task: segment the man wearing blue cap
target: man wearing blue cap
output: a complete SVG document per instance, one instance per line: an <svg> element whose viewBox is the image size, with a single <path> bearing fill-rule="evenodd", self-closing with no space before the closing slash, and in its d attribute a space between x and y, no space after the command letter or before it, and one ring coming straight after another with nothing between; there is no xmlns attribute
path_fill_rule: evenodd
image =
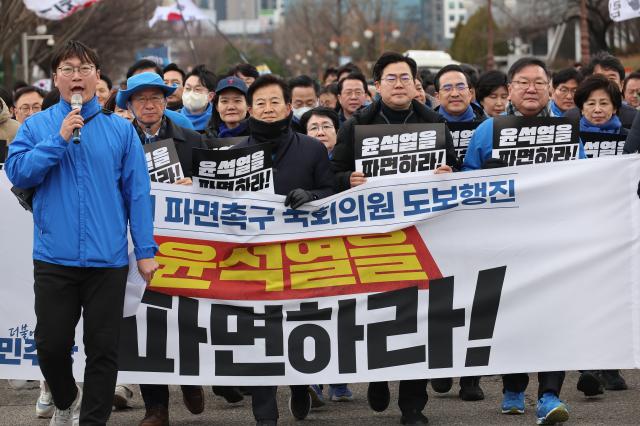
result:
<svg viewBox="0 0 640 426"><path fill-rule="evenodd" d="M191 185L192 153L192 148L200 148L202 142L201 135L194 131L178 126L164 114L167 102L167 97L175 91L177 87L165 85L162 79L157 73L145 72L134 75L127 80L127 89L119 91L116 98L116 104L123 109L128 109L134 117L134 126L143 145L144 144L166 139L173 139L185 178L174 182L178 184ZM140 426L160 426L169 424L169 390L167 385L155 385L141 384L140 387L146 409L145 418L140 422ZM189 386L185 385L181 387L185 404L188 410L194 414L200 414L204 409L204 394L202 386Z"/></svg>

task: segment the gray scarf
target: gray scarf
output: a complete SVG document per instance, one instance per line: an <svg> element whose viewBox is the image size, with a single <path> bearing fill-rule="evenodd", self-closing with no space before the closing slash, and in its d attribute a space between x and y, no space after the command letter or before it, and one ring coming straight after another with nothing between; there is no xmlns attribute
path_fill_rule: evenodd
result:
<svg viewBox="0 0 640 426"><path fill-rule="evenodd" d="M523 114L515 108L511 102L510 100L509 102L506 109L506 114L508 115L523 116ZM549 104L548 104L535 116L540 117L551 117L553 116L551 112Z"/></svg>

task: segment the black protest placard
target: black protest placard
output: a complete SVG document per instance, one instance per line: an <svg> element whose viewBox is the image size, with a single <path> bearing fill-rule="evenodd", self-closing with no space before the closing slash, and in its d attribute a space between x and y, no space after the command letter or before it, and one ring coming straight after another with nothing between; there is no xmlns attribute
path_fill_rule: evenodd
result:
<svg viewBox="0 0 640 426"><path fill-rule="evenodd" d="M580 138L584 146L585 153L588 158L595 158L614 155L622 155L626 139L626 135L604 133L588 132L580 132Z"/></svg>
<svg viewBox="0 0 640 426"><path fill-rule="evenodd" d="M217 189L231 191L257 191L273 193L273 178L271 144L260 144L241 148L224 150L193 149L193 168L194 184L200 188Z"/></svg>
<svg viewBox="0 0 640 426"><path fill-rule="evenodd" d="M388 124L372 125L355 125L355 143L354 147L356 170L362 172L368 177L395 176L410 176L431 172L446 163L445 136L446 129L444 123L421 123L417 124L406 124L392 125Z"/></svg>
<svg viewBox="0 0 640 426"><path fill-rule="evenodd" d="M7 156L8 146L6 145L8 145L6 140L0 140L0 170L2 170Z"/></svg>
<svg viewBox="0 0 640 426"><path fill-rule="evenodd" d="M446 124L449 129L453 139L453 144L457 155L461 163L463 162L470 140L481 121L472 121L470 122L450 122Z"/></svg>
<svg viewBox="0 0 640 426"><path fill-rule="evenodd" d="M509 166L565 161L579 159L579 127L577 121L564 117L535 117L501 116L494 118L493 129L493 144L492 157L501 159Z"/></svg>
<svg viewBox="0 0 640 426"><path fill-rule="evenodd" d="M222 150L229 149L234 146L248 139L248 136L237 136L239 137L219 138L206 138L204 141L207 149L217 149Z"/></svg>
<svg viewBox="0 0 640 426"><path fill-rule="evenodd" d="M184 178L184 175L175 146L173 139L166 139L143 145L145 156L150 177L152 182L169 183L173 183L178 180Z"/></svg>

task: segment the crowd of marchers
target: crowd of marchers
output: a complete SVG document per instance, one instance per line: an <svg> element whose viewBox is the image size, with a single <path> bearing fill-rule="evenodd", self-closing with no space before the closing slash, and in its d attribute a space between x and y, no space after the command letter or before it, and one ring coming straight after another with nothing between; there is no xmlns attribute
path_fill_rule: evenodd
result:
<svg viewBox="0 0 640 426"><path fill-rule="evenodd" d="M166 139L173 140L185 176L174 184L192 186L192 149L220 147L220 139L244 137L231 149L269 143L272 149L275 193L286 196L284 204L294 208L362 184L368 179L355 166L355 126L372 124L441 123L479 122L462 161L456 154L450 132L446 130L446 162L434 171L438 174L505 166L492 157L494 119L499 116L542 117L570 117L582 131L626 136L624 153L636 153L640 145L640 70L627 74L620 60L609 54L594 55L588 64L553 71L541 60L525 56L511 65L507 72L492 70L483 72L469 65L448 64L434 74L418 69L414 60L394 52L382 53L368 74L352 63L324 70L321 80L302 74L288 80L272 74L261 75L252 64L241 63L219 76L200 64L187 71L172 63L162 67L147 58L136 62L127 70L126 79L116 85L101 70L100 57L89 47L74 41L61 48L52 60L51 69L54 89L47 93L22 81L10 90L0 89L0 139L9 142L4 171L16 187L36 189L33 197L36 340L39 364L43 375L34 415L51 419L51 425L106 424L112 410L127 407L138 388L146 405L139 426L169 425L169 390L167 385L116 383L118 337L128 262L126 228L130 226L139 271L148 282L158 266L153 259L158 247L153 239L149 197L150 185L142 145ZM250 397L255 421L260 425L275 425L278 419L277 386L212 386L213 394L233 404ZM290 386L289 411L300 421L313 409L331 402L350 402L354 397L347 383ZM565 371L538 372L536 423L555 424L569 420L569 408L560 397ZM402 425L427 424L428 379L401 380L398 399ZM577 386L587 397L628 388L618 370L582 371ZM528 373L504 374L501 413L524 414ZM73 379L70 352L80 312L83 316L87 361L82 387ZM387 382L369 383L366 397L372 410L384 411L391 401ZM197 415L205 410L205 388L186 384L181 387L184 403L190 412ZM459 398L464 401L484 400L480 377L459 378ZM453 386L453 378L430 380L434 392L447 393ZM82 97L81 109L71 107L74 94ZM29 386L29 382L10 381L14 387Z"/></svg>

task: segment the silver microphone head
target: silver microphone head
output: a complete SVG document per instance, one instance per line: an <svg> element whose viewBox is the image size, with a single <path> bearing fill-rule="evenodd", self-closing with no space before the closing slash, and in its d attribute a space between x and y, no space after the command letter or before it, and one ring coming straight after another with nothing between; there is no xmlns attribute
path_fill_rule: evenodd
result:
<svg viewBox="0 0 640 426"><path fill-rule="evenodd" d="M74 110L83 108L82 107L82 95L78 93L74 93L71 98L70 105L71 103L71 108Z"/></svg>

